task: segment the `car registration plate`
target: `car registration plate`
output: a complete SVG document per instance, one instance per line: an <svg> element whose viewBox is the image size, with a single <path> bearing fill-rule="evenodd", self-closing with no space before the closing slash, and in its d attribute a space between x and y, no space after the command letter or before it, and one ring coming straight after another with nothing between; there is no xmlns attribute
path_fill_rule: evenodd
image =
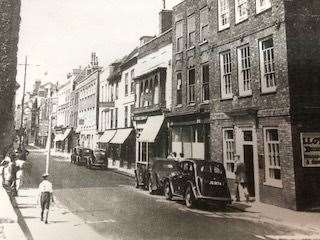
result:
<svg viewBox="0 0 320 240"><path fill-rule="evenodd" d="M210 181L209 185L210 184L211 185L220 186L223 184L221 182L217 181Z"/></svg>

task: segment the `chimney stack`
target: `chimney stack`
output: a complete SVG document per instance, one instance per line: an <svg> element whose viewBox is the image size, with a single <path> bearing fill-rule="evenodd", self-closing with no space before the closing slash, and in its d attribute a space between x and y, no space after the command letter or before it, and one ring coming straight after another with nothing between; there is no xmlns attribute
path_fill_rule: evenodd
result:
<svg viewBox="0 0 320 240"><path fill-rule="evenodd" d="M170 29L171 27L172 29L172 24L173 12L172 10L168 10L164 9L160 11L159 16L159 34L161 34ZM165 5L164 6L165 8Z"/></svg>

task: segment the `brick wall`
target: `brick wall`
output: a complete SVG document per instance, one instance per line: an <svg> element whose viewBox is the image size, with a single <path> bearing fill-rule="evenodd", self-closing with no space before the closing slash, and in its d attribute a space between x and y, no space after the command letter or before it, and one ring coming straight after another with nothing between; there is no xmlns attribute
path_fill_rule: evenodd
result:
<svg viewBox="0 0 320 240"><path fill-rule="evenodd" d="M0 0L0 67L0 123L1 121L0 128L0 154L2 154L4 150L13 141L14 125L14 112L15 107L14 104L16 85L15 77L16 79L17 55L17 49L20 20L20 0Z"/></svg>

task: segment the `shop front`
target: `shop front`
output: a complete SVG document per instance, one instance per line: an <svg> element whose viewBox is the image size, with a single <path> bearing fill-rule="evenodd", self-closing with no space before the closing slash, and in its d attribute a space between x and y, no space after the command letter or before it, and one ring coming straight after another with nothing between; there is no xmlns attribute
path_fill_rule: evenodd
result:
<svg viewBox="0 0 320 240"><path fill-rule="evenodd" d="M98 147L106 152L106 155L108 159L111 159L112 149L110 142L112 140L116 133L116 130L114 129L110 129L112 130L106 130L101 136L98 141Z"/></svg>
<svg viewBox="0 0 320 240"><path fill-rule="evenodd" d="M65 129L63 133L62 132L62 131L57 133L54 140L55 144L55 150L57 151L70 153L71 152L72 144L72 139L71 137L72 129Z"/></svg>

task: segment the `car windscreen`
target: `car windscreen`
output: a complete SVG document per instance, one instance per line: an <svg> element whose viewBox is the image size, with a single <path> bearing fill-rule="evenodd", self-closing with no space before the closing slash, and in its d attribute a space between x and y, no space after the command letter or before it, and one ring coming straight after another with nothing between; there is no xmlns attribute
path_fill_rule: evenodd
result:
<svg viewBox="0 0 320 240"><path fill-rule="evenodd" d="M211 163L208 162L198 165L198 173L202 175L223 175L224 173L224 168L222 164L215 163Z"/></svg>
<svg viewBox="0 0 320 240"><path fill-rule="evenodd" d="M160 171L172 171L178 168L178 164L176 162L172 161L159 161L154 163L154 169Z"/></svg>

